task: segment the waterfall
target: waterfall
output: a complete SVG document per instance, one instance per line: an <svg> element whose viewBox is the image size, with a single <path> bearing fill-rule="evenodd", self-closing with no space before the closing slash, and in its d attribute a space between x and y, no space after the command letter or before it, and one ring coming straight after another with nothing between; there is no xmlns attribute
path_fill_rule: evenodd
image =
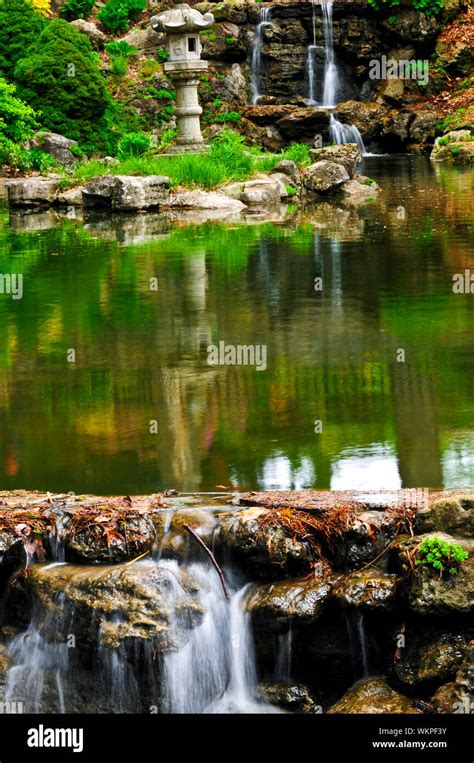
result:
<svg viewBox="0 0 474 763"><path fill-rule="evenodd" d="M368 662L368 652L367 645L366 634L364 626L364 616L362 612L358 609L356 610L357 624L357 629L360 647L361 657L363 672L363 677L368 677L369 673Z"/></svg>
<svg viewBox="0 0 474 763"><path fill-rule="evenodd" d="M344 124L337 120L333 113L331 114L329 127L331 140L338 145L350 143L357 143L363 157L366 153L365 145L361 135L357 127L353 125Z"/></svg>
<svg viewBox="0 0 474 763"><path fill-rule="evenodd" d="M263 29L270 21L270 8L266 7L261 7L260 12L259 23L257 24L251 50L251 90L252 104L256 104L261 94L260 90L263 71L262 46L263 44Z"/></svg>
<svg viewBox="0 0 474 763"><path fill-rule="evenodd" d="M332 15L333 7L333 2L321 2L323 22L323 28L325 48L325 61L322 104L323 107L334 107L335 103L337 84L337 69L334 56L333 29L333 19Z"/></svg>
<svg viewBox="0 0 474 763"><path fill-rule="evenodd" d="M320 105L325 108L335 108L338 86L338 74L334 51L333 22L333 2L326 2L318 0L322 12L324 43L324 72ZM356 126L343 124L331 113L329 129L331 140L337 144L355 143L359 146L362 156L366 155L366 149L361 134ZM316 40L315 0L311 0L312 4L312 14L313 42L308 47L308 54L306 67L308 84L308 100L315 106L318 102L316 90L315 62L317 49Z"/></svg>

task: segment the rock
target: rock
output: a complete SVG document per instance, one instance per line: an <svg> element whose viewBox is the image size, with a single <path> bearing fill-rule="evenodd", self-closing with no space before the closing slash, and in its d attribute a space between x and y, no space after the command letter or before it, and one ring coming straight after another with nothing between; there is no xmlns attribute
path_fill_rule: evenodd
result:
<svg viewBox="0 0 474 763"><path fill-rule="evenodd" d="M249 4L245 2L233 1L227 2L200 2L193 6L197 10L203 14L208 12L212 12L217 22L225 21L229 21L235 24L244 25L248 20L248 16Z"/></svg>
<svg viewBox="0 0 474 763"><path fill-rule="evenodd" d="M208 34L202 34L200 39L203 48L202 53L202 58L208 60L216 59L219 61L244 61L247 54L247 43L246 36L237 24L228 21L215 23Z"/></svg>
<svg viewBox="0 0 474 763"><path fill-rule="evenodd" d="M277 183L279 189L280 199L285 201L289 196L294 196L297 190L297 183L289 178L286 174L277 172L271 172L269 176L269 180Z"/></svg>
<svg viewBox="0 0 474 763"><path fill-rule="evenodd" d="M472 71L472 39L461 33L458 37L448 33L446 39L442 33L436 43L435 52L437 57L436 64L446 70L452 75L459 76L468 76Z"/></svg>
<svg viewBox="0 0 474 763"><path fill-rule="evenodd" d="M474 494L467 494L453 497L449 497L443 498L432 503L428 508L418 511L416 516L415 525L417 533L428 533L431 531L441 531L446 533L453 534L468 538L474 538Z"/></svg>
<svg viewBox="0 0 474 763"><path fill-rule="evenodd" d="M287 624L289 619L301 622L313 622L318 619L335 583L331 580L326 580L315 578L303 578L298 580L282 581L258 586L251 594L247 601L247 611L251 613L257 627L275 629L278 625Z"/></svg>
<svg viewBox="0 0 474 763"><path fill-rule="evenodd" d="M191 507L173 511L170 521L170 509L154 514L154 522L157 534L156 545L160 558L190 559L190 557L202 560L204 552L190 535L183 524L188 524L204 542L209 547L213 546L213 536L217 523L214 513L197 508Z"/></svg>
<svg viewBox="0 0 474 763"><path fill-rule="evenodd" d="M329 113L326 109L290 107L291 111L279 119L276 124L277 129L287 143L305 141L313 144L316 135L318 135L324 140L329 139Z"/></svg>
<svg viewBox="0 0 474 763"><path fill-rule="evenodd" d="M392 608L395 602L398 581L396 577L376 573L372 568L359 573L355 572L349 575L345 575L335 583L331 593L331 600L346 606L356 606L366 610L381 610L386 611Z"/></svg>
<svg viewBox="0 0 474 763"><path fill-rule="evenodd" d="M356 512L352 517L334 545L330 563L339 568L350 569L355 569L377 558L388 544L392 541L398 528L397 519L389 512L375 510L367 511L362 510Z"/></svg>
<svg viewBox="0 0 474 763"><path fill-rule="evenodd" d="M286 175L294 181L299 183L299 179L300 173L298 167L294 161L286 159L282 159L273 168L272 172Z"/></svg>
<svg viewBox="0 0 474 763"><path fill-rule="evenodd" d="M166 46L166 34L155 32L149 23L143 28L134 28L126 35L122 39L131 46L139 49L139 55L146 57L155 57L157 49Z"/></svg>
<svg viewBox="0 0 474 763"><path fill-rule="evenodd" d="M383 105L375 102L369 102L367 103L351 100L338 104L334 115L343 123L356 125L364 141L369 141L375 139L379 136L381 129L381 121L387 110Z"/></svg>
<svg viewBox="0 0 474 763"><path fill-rule="evenodd" d="M362 680L349 689L344 696L326 711L330 714L344 713L349 714L395 714L399 713L408 714L418 714L419 712L411 700L390 688L388 684L384 678L376 677Z"/></svg>
<svg viewBox="0 0 474 763"><path fill-rule="evenodd" d="M397 13L394 19L390 20L387 19L382 22L384 27L392 34L398 37L405 42L412 43L423 43L432 39L438 35L440 31L440 24L434 16L428 16L413 9L402 8Z"/></svg>
<svg viewBox="0 0 474 763"><path fill-rule="evenodd" d="M320 713L322 709L310 692L308 688L303 684L293 684L264 682L259 685L256 693L257 699L272 705L279 707L288 712L303 713Z"/></svg>
<svg viewBox="0 0 474 763"><path fill-rule="evenodd" d="M105 46L106 38L105 34L93 22L89 22L83 19L78 19L71 22L71 26L75 26L76 30L86 35L89 39L93 48L98 51L102 50Z"/></svg>
<svg viewBox="0 0 474 763"><path fill-rule="evenodd" d="M151 551L155 535L154 525L149 515L132 509L123 510L119 516L110 516L98 507L97 516L93 522L75 525L74 511L66 526L65 539L65 552L67 561L98 563L117 563L131 560L144 553Z"/></svg>
<svg viewBox="0 0 474 763"><path fill-rule="evenodd" d="M409 625L406 635L406 649L401 649L401 659L394 662L394 673L400 684L408 690L415 689L419 692L424 693L437 687L441 684L454 679L465 655L469 640L463 633L447 626L432 625L427 633L425 629L421 628L420 632L412 632Z"/></svg>
<svg viewBox="0 0 474 763"><path fill-rule="evenodd" d="M392 77L383 81L378 89L378 96L390 104L400 104L403 100L405 88L404 80L396 77Z"/></svg>
<svg viewBox="0 0 474 763"><path fill-rule="evenodd" d="M255 146L274 152L278 152L283 147L285 142L278 130L274 125L261 126L245 118L241 122L239 128L244 135L248 145Z"/></svg>
<svg viewBox="0 0 474 763"><path fill-rule="evenodd" d="M243 203L247 205L270 205L279 204L282 196L280 182L267 179L263 180L253 180L245 182L240 198Z"/></svg>
<svg viewBox="0 0 474 763"><path fill-rule="evenodd" d="M151 175L142 177L116 175L114 188L112 198L112 210L121 211L158 208L166 204L168 200L169 177Z"/></svg>
<svg viewBox="0 0 474 763"><path fill-rule="evenodd" d="M57 195L54 199L53 204L56 206L82 206L83 204L82 186L78 186L65 191L57 194Z"/></svg>
<svg viewBox="0 0 474 763"><path fill-rule="evenodd" d="M362 182L354 178L342 184L340 188L340 192L343 196L345 203L354 206L369 202L376 199L381 190L375 181L369 182ZM369 181L371 179L368 178L365 180Z"/></svg>
<svg viewBox="0 0 474 763"><path fill-rule="evenodd" d="M469 130L457 130L448 133L441 137L437 138L430 156L431 160L436 161L444 161L456 164L471 164L474 160L474 141Z"/></svg>
<svg viewBox="0 0 474 763"><path fill-rule="evenodd" d="M357 166L361 160L361 155L359 147L355 144L344 144L318 149L311 149L310 153L315 161L327 160L327 161L342 165L346 170L350 178L353 177Z"/></svg>
<svg viewBox="0 0 474 763"><path fill-rule="evenodd" d="M258 579L281 577L288 573L309 572L311 559L311 554L307 545L287 537L279 527L262 527L261 521L267 512L263 509L251 508L242 511L230 512L221 517L215 537L216 546L223 550L228 549L237 560L243 561Z"/></svg>
<svg viewBox="0 0 474 763"><path fill-rule="evenodd" d="M439 122L439 116L435 113L431 111L417 111L414 118L409 127L409 137L411 142L426 145L432 145L434 141L436 133L436 126Z"/></svg>
<svg viewBox="0 0 474 763"><path fill-rule="evenodd" d="M5 184L7 191L8 201L11 206L26 207L32 207L49 206L53 200L59 188L59 182L58 178L42 177L37 176L16 180L7 180Z"/></svg>
<svg viewBox="0 0 474 763"><path fill-rule="evenodd" d="M50 132L41 131L37 133L25 143L26 150L38 149L52 156L59 164L68 165L74 164L77 160L72 150L73 147L78 145L77 141L71 140L62 135Z"/></svg>
<svg viewBox="0 0 474 763"><path fill-rule="evenodd" d="M85 206L92 207L102 206L109 207L116 211L125 211L157 208L166 204L168 200L169 178L161 176L140 176L104 175L93 178L84 185L82 194Z"/></svg>
<svg viewBox="0 0 474 763"><path fill-rule="evenodd" d="M84 205L87 207L110 207L112 203L112 196L115 183L115 176L108 174L94 177L84 185L82 192Z"/></svg>
<svg viewBox="0 0 474 763"><path fill-rule="evenodd" d="M175 194L170 197L170 204L171 208L198 209L227 209L231 212L240 211L244 209L246 205L237 199L230 198L223 192L207 192L198 189L190 191L185 191Z"/></svg>
<svg viewBox="0 0 474 763"><path fill-rule="evenodd" d="M243 109L243 116L247 119L259 125L266 126L270 124L275 124L282 118L291 114L295 109L289 105L259 105L250 105Z"/></svg>
<svg viewBox="0 0 474 763"><path fill-rule="evenodd" d="M471 640L466 650L464 659L456 675L454 682L446 684L437 690L431 700L434 710L438 713L447 713L468 714L472 713L474 697L474 641Z"/></svg>
<svg viewBox="0 0 474 763"><path fill-rule="evenodd" d="M342 165L326 160L321 160L304 169L302 173L302 183L305 189L314 193L326 193L335 189L343 183L349 180L349 176L346 170Z"/></svg>
<svg viewBox="0 0 474 763"><path fill-rule="evenodd" d="M49 640L65 638L66 634L61 632L61 627L71 628L80 644L97 648L97 641L108 648L116 648L122 645L133 650L137 642L150 642L157 645L161 651L180 647L187 641L187 631L200 623L203 611L197 597L197 584L187 572L169 562L170 568L157 567L154 562L139 562L130 566L47 566L37 565L31 569L29 584L34 595L47 613L50 631Z"/></svg>
<svg viewBox="0 0 474 763"><path fill-rule="evenodd" d="M470 556L463 564L458 574L440 578L437 572L424 565L417 567L417 576L411 576L406 594L409 606L413 612L423 615L458 615L463 616L471 614L474 610L474 540L458 538L440 532L421 535L406 539L400 538L394 549L394 553L403 572L409 574L411 570L409 555L413 553L424 538L435 536L446 541L461 545L463 549L469 552Z"/></svg>
<svg viewBox="0 0 474 763"><path fill-rule="evenodd" d="M224 79L216 79L213 83L214 90L221 95L227 103L241 105L247 103L247 94L248 86L240 64L235 62L225 75Z"/></svg>

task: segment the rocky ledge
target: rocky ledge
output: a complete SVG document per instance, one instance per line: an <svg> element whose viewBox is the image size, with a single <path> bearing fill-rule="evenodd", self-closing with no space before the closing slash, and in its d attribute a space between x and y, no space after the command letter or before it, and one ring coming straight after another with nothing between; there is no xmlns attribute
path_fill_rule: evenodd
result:
<svg viewBox="0 0 474 763"><path fill-rule="evenodd" d="M355 143L312 150L312 157L315 161L300 171L294 162L285 159L277 163L270 174L258 174L246 181L231 183L213 191L178 189L170 189L169 177L160 176L129 176L108 174L94 177L83 186L61 191L60 177L54 175L46 177L35 176L19 179L6 180L8 201L11 207L35 210L52 206L110 210L112 212L201 209L206 210L226 210L233 213L239 213L248 208L277 206L290 200L304 204L332 196L348 206L374 200L380 191L379 186L371 179L356 174L356 169L361 160L360 150Z"/></svg>

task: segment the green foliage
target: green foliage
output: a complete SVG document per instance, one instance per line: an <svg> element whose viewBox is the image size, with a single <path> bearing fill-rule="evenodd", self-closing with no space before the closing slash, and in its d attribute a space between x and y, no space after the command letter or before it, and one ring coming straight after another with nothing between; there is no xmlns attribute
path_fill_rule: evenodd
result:
<svg viewBox="0 0 474 763"><path fill-rule="evenodd" d="M99 12L97 17L106 28L112 32L123 31L127 29L131 21L139 15L146 7L146 0L110 0Z"/></svg>
<svg viewBox="0 0 474 763"><path fill-rule="evenodd" d="M157 60L162 63L168 61L169 57L169 52L164 49L159 49L157 52L156 57L157 55Z"/></svg>
<svg viewBox="0 0 474 763"><path fill-rule="evenodd" d="M419 12L429 16L430 15L437 14L443 9L443 0L412 0L413 8ZM368 0L368 4L376 11L381 11L387 8L395 7L400 5L400 0ZM392 25L396 22L396 16L391 16L388 20Z"/></svg>
<svg viewBox="0 0 474 763"><path fill-rule="evenodd" d="M103 118L110 99L89 40L66 21L55 19L45 28L28 51L26 57L20 60L15 68L14 75L18 85L18 94L41 114L41 124L43 128L63 134L84 144L84 148L99 149L103 147L104 139L102 132L104 128Z"/></svg>
<svg viewBox="0 0 474 763"><path fill-rule="evenodd" d="M234 37L230 36L225 38L225 41L227 45L231 46L235 44L236 40Z"/></svg>
<svg viewBox="0 0 474 763"><path fill-rule="evenodd" d="M126 74L128 67L130 57L138 52L138 48L130 45L125 41L111 41L106 46L106 51L112 63L112 71L113 75L120 78Z"/></svg>
<svg viewBox="0 0 474 763"><path fill-rule="evenodd" d="M158 151L164 151L171 146L174 142L176 138L177 133L176 129L172 128L168 128L163 131L160 137L159 142L157 146Z"/></svg>
<svg viewBox="0 0 474 763"><path fill-rule="evenodd" d="M291 197L297 194L297 189L293 186L289 184L285 184L286 191L289 197Z"/></svg>
<svg viewBox="0 0 474 763"><path fill-rule="evenodd" d="M451 154L453 155L457 155L461 150L461 146L451 146L450 149Z"/></svg>
<svg viewBox="0 0 474 763"><path fill-rule="evenodd" d="M445 137L441 137L443 138L439 138L439 140L437 141L439 145L444 145L442 146L448 145L449 141L449 139Z"/></svg>
<svg viewBox="0 0 474 763"><path fill-rule="evenodd" d="M469 553L463 550L462 546L443 540L436 536L424 538L419 547L418 546L415 562L417 566L425 565L438 572L440 576L449 574L454 575L458 573L462 564L468 559Z"/></svg>
<svg viewBox="0 0 474 763"><path fill-rule="evenodd" d="M146 59L140 63L139 70L139 75L141 79L147 80L151 78L155 75L161 70L161 66L157 60L153 59Z"/></svg>
<svg viewBox="0 0 474 763"><path fill-rule="evenodd" d="M31 136L38 126L36 119L36 115L32 107L16 96L16 89L14 85L9 83L4 79L0 77L0 140L4 138L16 143L21 143L27 140Z"/></svg>
<svg viewBox="0 0 474 763"><path fill-rule="evenodd" d="M474 86L474 77L467 77L467 78L461 81L456 87L460 90L464 90L469 89L473 84Z"/></svg>
<svg viewBox="0 0 474 763"><path fill-rule="evenodd" d="M282 152L281 158L293 161L299 166L307 165L311 163L310 148L307 144L301 143L292 143L289 147Z"/></svg>
<svg viewBox="0 0 474 763"><path fill-rule="evenodd" d="M144 133L127 133L118 141L118 155L120 159L125 159L142 155L149 149L151 144L150 137Z"/></svg>
<svg viewBox="0 0 474 763"><path fill-rule="evenodd" d="M210 116L205 120L213 123L230 123L239 124L242 120L242 116L240 112L235 111L232 111L224 113L218 114L212 117Z"/></svg>
<svg viewBox="0 0 474 763"><path fill-rule="evenodd" d="M26 0L0 0L0 72L10 78L17 61L23 56L30 45L35 42L46 24L44 17Z"/></svg>
<svg viewBox="0 0 474 763"><path fill-rule="evenodd" d="M61 8L59 13L63 14L68 20L73 20L86 18L91 12L95 4L95 0L68 0Z"/></svg>

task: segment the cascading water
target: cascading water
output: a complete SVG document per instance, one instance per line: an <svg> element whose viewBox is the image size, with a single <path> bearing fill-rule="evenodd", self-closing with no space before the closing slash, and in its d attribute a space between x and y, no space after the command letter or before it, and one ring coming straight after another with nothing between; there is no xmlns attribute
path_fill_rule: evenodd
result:
<svg viewBox="0 0 474 763"><path fill-rule="evenodd" d="M355 125L344 124L337 120L333 113L331 114L329 127L331 140L338 145L350 143L355 143L358 145L362 155L366 155L365 145L359 130Z"/></svg>
<svg viewBox="0 0 474 763"><path fill-rule="evenodd" d="M261 94L261 90L263 70L263 59L262 55L263 37L263 31L265 27L270 21L270 7L261 7L259 21L256 27L251 52L251 90L252 104L256 104Z"/></svg>
<svg viewBox="0 0 474 763"><path fill-rule="evenodd" d="M324 2L321 0L317 3L321 6L323 24L324 46L324 72L320 105L324 108L332 108L336 107L339 78L334 49L333 20L333 2ZM366 149L361 134L356 126L342 123L331 113L329 127L331 141L339 145L349 143L355 143L359 146L362 156L366 155ZM316 39L315 0L311 0L313 8L313 44L308 46L307 70L308 90L308 98L311 104L318 105L315 70L315 60L317 48Z"/></svg>

